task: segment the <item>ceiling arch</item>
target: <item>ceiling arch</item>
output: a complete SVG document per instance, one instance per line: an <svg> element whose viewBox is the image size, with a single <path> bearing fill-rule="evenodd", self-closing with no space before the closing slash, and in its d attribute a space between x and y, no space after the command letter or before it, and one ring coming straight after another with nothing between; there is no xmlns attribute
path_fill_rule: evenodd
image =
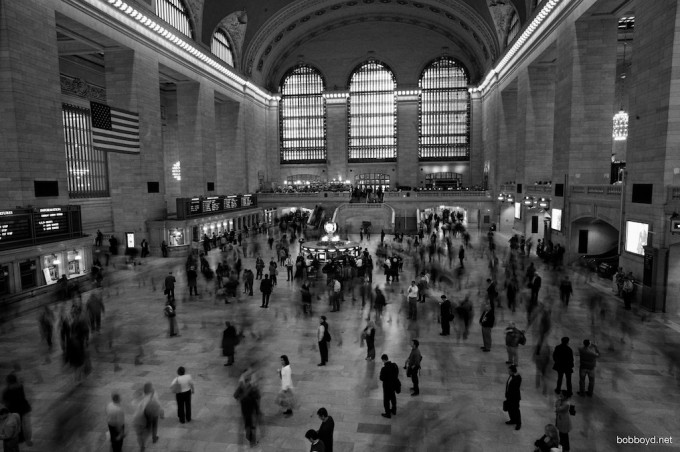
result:
<svg viewBox="0 0 680 452"><path fill-rule="evenodd" d="M492 66L494 60L500 53L499 41L487 6L481 2L486 16L463 0L348 0L344 1L330 0L298 0L287 5L271 15L257 30L249 41L243 57L243 71L255 81L270 86L276 82L273 78L281 70L280 64L306 42L324 33L350 24L383 22L402 23L420 27L445 37L453 47L459 48L463 55L453 55L466 60L473 77L477 79Z"/></svg>

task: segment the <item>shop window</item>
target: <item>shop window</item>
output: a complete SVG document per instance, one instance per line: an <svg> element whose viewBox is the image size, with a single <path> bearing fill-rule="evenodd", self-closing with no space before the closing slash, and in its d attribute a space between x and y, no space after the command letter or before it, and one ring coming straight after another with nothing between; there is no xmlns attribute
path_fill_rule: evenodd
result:
<svg viewBox="0 0 680 452"><path fill-rule="evenodd" d="M73 250L67 252L67 274L68 278L76 277L84 274L84 263L82 262L83 254L83 250Z"/></svg>
<svg viewBox="0 0 680 452"><path fill-rule="evenodd" d="M37 286L37 279L36 274L37 266L35 260L28 260L19 264L21 284L21 289L26 290Z"/></svg>
<svg viewBox="0 0 680 452"><path fill-rule="evenodd" d="M184 229L177 228L175 229L169 229L169 246L180 246L185 244L184 235Z"/></svg>
<svg viewBox="0 0 680 452"><path fill-rule="evenodd" d="M48 284L58 281L62 273L62 267L61 256L58 254L51 254L43 256L43 271L45 279Z"/></svg>

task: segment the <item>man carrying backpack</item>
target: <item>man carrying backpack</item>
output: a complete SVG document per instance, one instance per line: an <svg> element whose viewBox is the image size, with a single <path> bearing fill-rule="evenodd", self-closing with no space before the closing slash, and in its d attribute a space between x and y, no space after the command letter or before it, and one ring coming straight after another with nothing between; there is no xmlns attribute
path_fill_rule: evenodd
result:
<svg viewBox="0 0 680 452"><path fill-rule="evenodd" d="M510 322L508 326L505 331L505 338L508 357L506 364L512 364L516 366L518 365L518 346L526 344L526 340L525 336L523 332L516 328L515 322Z"/></svg>

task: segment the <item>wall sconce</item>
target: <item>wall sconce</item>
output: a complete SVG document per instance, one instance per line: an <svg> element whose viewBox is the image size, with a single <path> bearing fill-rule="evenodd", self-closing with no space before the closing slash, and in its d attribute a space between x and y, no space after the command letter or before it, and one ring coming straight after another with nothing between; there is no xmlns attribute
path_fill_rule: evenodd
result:
<svg viewBox="0 0 680 452"><path fill-rule="evenodd" d="M538 206L543 209L548 209L550 206L550 200L544 197L541 197L538 202Z"/></svg>
<svg viewBox="0 0 680 452"><path fill-rule="evenodd" d="M497 198L499 200L497 201L504 202L506 199L506 195L504 193L500 193Z"/></svg>
<svg viewBox="0 0 680 452"><path fill-rule="evenodd" d="M510 194L508 194L507 197L507 202L512 204L513 202L514 204L514 195Z"/></svg>
<svg viewBox="0 0 680 452"><path fill-rule="evenodd" d="M534 206L534 198L530 196L525 196L523 200L523 204L528 207L530 207L530 208Z"/></svg>

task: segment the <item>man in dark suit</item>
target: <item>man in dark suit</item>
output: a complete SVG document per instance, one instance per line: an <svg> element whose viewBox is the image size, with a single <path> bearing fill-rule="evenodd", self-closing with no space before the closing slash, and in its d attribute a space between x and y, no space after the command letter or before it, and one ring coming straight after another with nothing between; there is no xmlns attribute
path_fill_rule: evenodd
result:
<svg viewBox="0 0 680 452"><path fill-rule="evenodd" d="M265 274L263 280L261 280L260 289L262 296L262 303L261 308L268 308L269 301L272 290L272 280L270 279L268 274Z"/></svg>
<svg viewBox="0 0 680 452"><path fill-rule="evenodd" d="M383 367L380 372L380 379L383 385L383 401L385 412L381 414L383 417L390 418L392 414L396 415L396 390L399 385L398 378L399 369L397 365L389 361L388 355L384 354L380 357L383 363Z"/></svg>
<svg viewBox="0 0 680 452"><path fill-rule="evenodd" d="M317 432L320 440L324 443L325 449L326 452L333 452L333 443L334 421L332 417L328 415L326 408L321 407L317 412L317 414L322 423L321 424Z"/></svg>
<svg viewBox="0 0 680 452"><path fill-rule="evenodd" d="M453 316L452 306L451 301L447 299L446 295L441 295L442 302L440 308L440 320L442 331L440 335L446 336L450 334L450 323Z"/></svg>
<svg viewBox="0 0 680 452"><path fill-rule="evenodd" d="M542 284L542 278L537 274L535 274L529 284L529 286L531 289L531 294L530 305L535 307L538 303L538 294Z"/></svg>
<svg viewBox="0 0 680 452"><path fill-rule="evenodd" d="M563 377L566 377L566 389L571 396L572 392L572 387L571 376L573 372L574 362L573 352L569 345L569 337L563 337L561 340L561 344L556 346L553 353L554 364L553 369L558 372L558 377L555 391L556 395L561 393L561 389Z"/></svg>
<svg viewBox="0 0 680 452"><path fill-rule="evenodd" d="M521 426L520 399L521 400L520 388L522 380L521 376L517 373L517 369L515 365L511 365L508 367L509 377L506 383L505 396L506 406L510 420L505 423L509 425L515 425L515 430L520 430Z"/></svg>

